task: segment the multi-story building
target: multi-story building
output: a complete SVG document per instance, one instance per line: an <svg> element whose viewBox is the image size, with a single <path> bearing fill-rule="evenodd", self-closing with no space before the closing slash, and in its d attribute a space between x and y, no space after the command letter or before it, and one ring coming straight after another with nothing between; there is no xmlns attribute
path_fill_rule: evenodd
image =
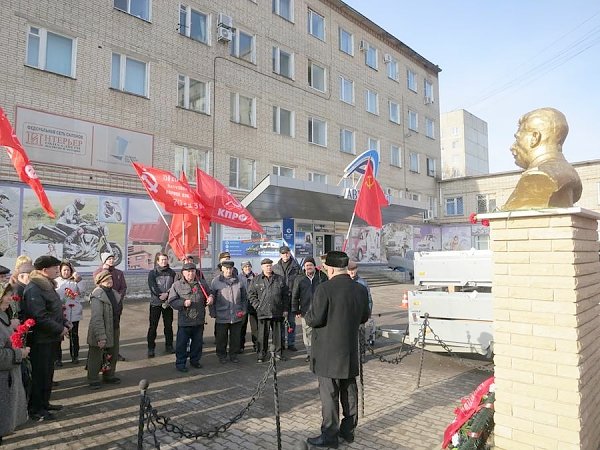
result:
<svg viewBox="0 0 600 450"><path fill-rule="evenodd" d="M15 127L58 213L77 196L85 200L83 216L108 221L111 239L123 249L123 267L128 271L151 266L152 255L164 245L165 227L146 196L129 162L137 161L179 174L183 168L193 185L195 166L216 177L240 198L272 234L265 237L287 241L281 230L292 222L291 239L315 240L315 246L302 246L304 252L314 254L339 246L352 215L352 201L342 198L344 183L340 183L345 166L366 149L376 149L380 157L379 180L390 197L391 206L384 211L385 222L396 222L437 205L435 179L440 161L438 67L340 0L209 1L119 0L96 2L7 0L0 18L0 32L6 64L0 65L0 104ZM4 203L19 220L7 221L3 226L19 239L7 239L4 248L12 258L25 251L33 255L43 252L33 230L40 222L53 227L53 222L38 213L30 191L19 184L5 154L1 156L1 187L10 197ZM212 239L212 245L233 250L235 240L247 252L252 235L217 227ZM70 256L89 269L98 262L91 250L84 259L77 248Z"/></svg>
<svg viewBox="0 0 600 450"><path fill-rule="evenodd" d="M443 179L471 176L484 175L489 173L488 143L488 128L486 122L463 109L440 114L441 159L442 169L441 174Z"/></svg>

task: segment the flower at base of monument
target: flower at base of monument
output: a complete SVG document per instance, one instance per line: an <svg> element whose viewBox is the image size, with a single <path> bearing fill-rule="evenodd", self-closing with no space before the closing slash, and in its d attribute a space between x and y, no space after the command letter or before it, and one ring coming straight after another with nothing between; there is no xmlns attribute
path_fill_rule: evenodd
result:
<svg viewBox="0 0 600 450"><path fill-rule="evenodd" d="M482 219L481 222L482 226L487 227L491 226L490 225L489 219Z"/></svg>
<svg viewBox="0 0 600 450"><path fill-rule="evenodd" d="M469 222L472 224L477 224L477 222L478 222L476 213L471 213L469 217Z"/></svg>

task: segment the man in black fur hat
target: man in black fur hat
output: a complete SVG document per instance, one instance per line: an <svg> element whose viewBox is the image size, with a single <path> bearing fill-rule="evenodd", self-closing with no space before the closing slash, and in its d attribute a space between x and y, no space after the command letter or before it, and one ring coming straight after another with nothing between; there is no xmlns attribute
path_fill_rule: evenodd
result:
<svg viewBox="0 0 600 450"><path fill-rule="evenodd" d="M359 373L358 344L359 325L367 321L370 315L367 288L353 281L347 273L349 259L347 253L336 251L327 252L326 268L329 281L321 284L316 288L311 307L305 316L306 323L313 328L310 369L318 376L320 397L322 405L322 416L321 435L307 439L308 444L317 447L338 448L338 436L350 443L354 441L354 432L358 419L358 391L355 378ZM339 409L340 399L344 418L339 424Z"/></svg>

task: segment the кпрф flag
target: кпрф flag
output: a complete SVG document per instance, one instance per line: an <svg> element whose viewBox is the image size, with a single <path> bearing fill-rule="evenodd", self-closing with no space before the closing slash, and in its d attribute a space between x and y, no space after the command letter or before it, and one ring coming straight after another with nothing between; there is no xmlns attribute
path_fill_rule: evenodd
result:
<svg viewBox="0 0 600 450"><path fill-rule="evenodd" d="M383 227L381 207L388 207L388 202L382 189L373 174L372 162L368 160L357 201L355 207L355 214L361 218L369 225L379 228Z"/></svg>
<svg viewBox="0 0 600 450"><path fill-rule="evenodd" d="M55 218L55 213L40 181L27 155L25 150L18 139L2 108L0 108L0 146L6 147L7 152L12 163L21 181L29 185L36 195L42 207L50 217Z"/></svg>

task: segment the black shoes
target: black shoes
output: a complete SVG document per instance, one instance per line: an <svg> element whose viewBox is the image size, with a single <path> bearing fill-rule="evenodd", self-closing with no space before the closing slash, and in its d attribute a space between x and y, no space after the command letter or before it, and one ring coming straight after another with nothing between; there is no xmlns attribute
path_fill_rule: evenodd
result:
<svg viewBox="0 0 600 450"><path fill-rule="evenodd" d="M89 385L89 389L92 390L99 390L101 387L101 382L97 381L93 382L90 382Z"/></svg>
<svg viewBox="0 0 600 450"><path fill-rule="evenodd" d="M307 438L307 443L315 447L324 448L332 448L337 449L339 444L337 438L332 438L334 439L327 440L324 436L320 435L320 436L312 438Z"/></svg>
<svg viewBox="0 0 600 450"><path fill-rule="evenodd" d="M149 358L154 358L155 356L155 350L153 349L148 349L147 356Z"/></svg>
<svg viewBox="0 0 600 450"><path fill-rule="evenodd" d="M175 351L172 345L166 345L165 350L166 353L170 354L174 354L175 352Z"/></svg>
<svg viewBox="0 0 600 450"><path fill-rule="evenodd" d="M298 350L293 344L292 346L288 346L288 350L293 352L297 352Z"/></svg>
<svg viewBox="0 0 600 450"><path fill-rule="evenodd" d="M35 413L31 413L30 416L31 420L39 422L46 421L54 420L56 417L51 413L45 410L42 410Z"/></svg>
<svg viewBox="0 0 600 450"><path fill-rule="evenodd" d="M63 409L63 405L57 404L49 404L46 406L46 410L49 411L59 411Z"/></svg>
<svg viewBox="0 0 600 450"><path fill-rule="evenodd" d="M117 360L120 361L126 361L126 358L124 357L119 353L117 357Z"/></svg>
<svg viewBox="0 0 600 450"><path fill-rule="evenodd" d="M106 384L120 384L121 382L120 378L114 377L110 377L112 378L106 378L101 381Z"/></svg>
<svg viewBox="0 0 600 450"><path fill-rule="evenodd" d="M55 363L55 367L58 368L63 367L63 365L62 360L56 360Z"/></svg>
<svg viewBox="0 0 600 450"><path fill-rule="evenodd" d="M353 443L355 438L354 437L354 432L352 432L342 433L340 430L339 436L348 443Z"/></svg>
<svg viewBox="0 0 600 450"><path fill-rule="evenodd" d="M78 357L73 357L72 359L72 363L74 364L78 364L79 362L79 361Z"/></svg>
<svg viewBox="0 0 600 450"><path fill-rule="evenodd" d="M195 363L190 362L190 366L195 368L197 369L201 369L203 366L199 362Z"/></svg>
<svg viewBox="0 0 600 450"><path fill-rule="evenodd" d="M189 370L188 368L184 366L185 367L176 367L177 371L184 373L188 372Z"/></svg>

